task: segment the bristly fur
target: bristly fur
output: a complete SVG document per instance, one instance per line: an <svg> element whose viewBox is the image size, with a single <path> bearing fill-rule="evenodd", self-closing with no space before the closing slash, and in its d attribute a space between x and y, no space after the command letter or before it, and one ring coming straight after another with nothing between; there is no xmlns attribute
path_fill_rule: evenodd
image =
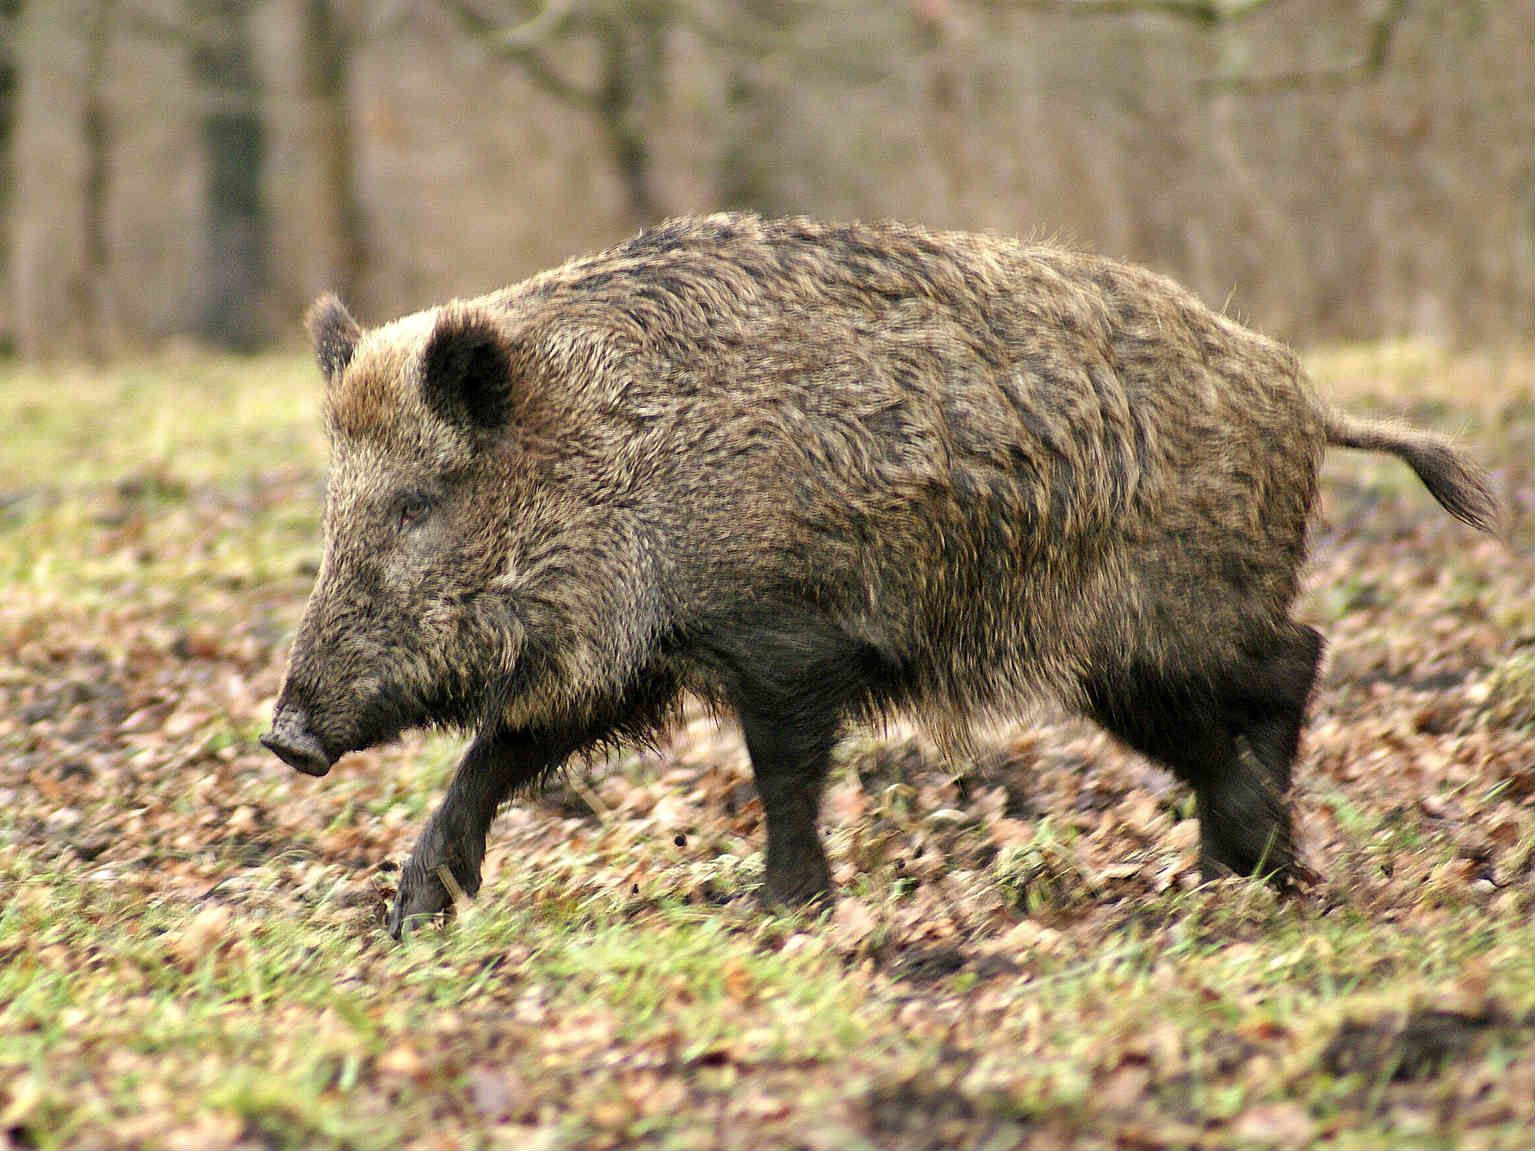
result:
<svg viewBox="0 0 1535 1151"><path fill-rule="evenodd" d="M337 296L328 293L317 300L306 314L305 323L322 375L328 380L335 379L344 371L353 353L360 331L355 321Z"/></svg>
<svg viewBox="0 0 1535 1151"><path fill-rule="evenodd" d="M814 830L815 804L831 747L848 722L910 708L958 753L973 723L1051 699L1091 717L1191 781L1200 797L1206 870L1289 869L1289 824L1283 800L1322 641L1291 621L1321 460L1329 442L1392 450L1409 461L1448 510L1484 529L1497 518L1486 483L1440 439L1341 417L1313 395L1292 352L1213 311L1171 281L1139 268L1061 248L894 224L840 224L725 214L675 220L487 297L455 302L358 335L333 299L311 312L334 450L323 565L283 691L334 755L443 714L467 717L491 680L506 683L505 705L476 741L417 852L423 877L445 857L471 892L494 804L569 755L606 740L643 739L667 721L684 691L729 707L741 720L768 816L768 890L788 900L825 890L828 874ZM403 885L398 916L435 908L429 877Z"/></svg>
<svg viewBox="0 0 1535 1151"><path fill-rule="evenodd" d="M1335 411L1329 413L1327 435L1329 444L1366 450L1391 452L1408 463L1441 506L1457 519L1483 532L1499 536L1501 512L1485 472L1456 452L1448 440L1432 432L1396 424L1364 420Z"/></svg>

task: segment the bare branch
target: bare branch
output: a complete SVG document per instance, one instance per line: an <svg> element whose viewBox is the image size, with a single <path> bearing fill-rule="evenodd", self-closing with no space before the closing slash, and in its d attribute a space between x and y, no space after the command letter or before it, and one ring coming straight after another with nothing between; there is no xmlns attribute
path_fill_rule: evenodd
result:
<svg viewBox="0 0 1535 1151"><path fill-rule="evenodd" d="M574 0L547 0L537 14L517 26L500 30L494 34L494 38L502 48L519 50L543 43L561 30L573 7Z"/></svg>
<svg viewBox="0 0 1535 1151"><path fill-rule="evenodd" d="M721 11L721 6L708 0L677 0L669 6L669 15L711 47L749 59L761 59L781 55L789 56L804 76L831 80L840 85L874 85L888 80L893 70L887 60L871 63L820 45L808 43L795 33L798 19L814 14L817 5L806 0L785 0L772 6L772 19L763 18L751 9Z"/></svg>
<svg viewBox="0 0 1535 1151"><path fill-rule="evenodd" d="M511 30L504 29L465 0L445 0L445 5L458 19L461 26L479 40L484 48L503 58L516 62L533 81L550 94L571 105L589 110L595 107L599 95L573 83L550 67L539 51L544 41L556 33L569 15L572 4L567 0L552 0L537 16ZM560 10L557 16L538 28L535 36L526 33L556 7Z"/></svg>
<svg viewBox="0 0 1535 1151"><path fill-rule="evenodd" d="M1409 0L1390 0L1373 25L1364 60L1365 69L1370 75L1378 74L1383 70L1388 59L1397 28L1405 13Z"/></svg>
<svg viewBox="0 0 1535 1151"><path fill-rule="evenodd" d="M1376 77L1384 71L1399 27L1411 0L1389 0L1370 24L1364 49L1355 57L1324 67L1287 70L1256 74L1238 73L1218 77L1203 86L1209 88L1240 89L1246 91L1279 92L1304 88L1336 88Z"/></svg>
<svg viewBox="0 0 1535 1151"><path fill-rule="evenodd" d="M513 51L503 50L501 54L520 63L528 77L548 93L573 106L589 109L597 103L598 95L572 82L551 68L545 60L534 52L519 50Z"/></svg>
<svg viewBox="0 0 1535 1151"><path fill-rule="evenodd" d="M772 6L772 19L765 19L758 10L760 5L724 9L710 0L678 0L671 7L671 14L712 46L749 55L765 56L793 47L793 27L801 17L811 14L813 6L800 0L789 0Z"/></svg>
<svg viewBox="0 0 1535 1151"><path fill-rule="evenodd" d="M379 41L405 24L411 15L409 0L387 0L387 2L363 5L362 10L365 15L343 13L338 25L346 34L346 44L350 48Z"/></svg>
<svg viewBox="0 0 1535 1151"><path fill-rule="evenodd" d="M1170 16L1208 25L1238 20L1249 16L1269 5L1274 0L1012 0L1012 7L1029 10L1060 13L1077 16L1120 16L1152 13Z"/></svg>
<svg viewBox="0 0 1535 1151"><path fill-rule="evenodd" d="M1234 73L1218 77L1201 85L1205 89L1217 88L1272 92L1307 87L1338 87L1380 75L1388 61L1397 29L1412 0L1386 0L1368 29L1365 46L1357 56L1329 66L1278 71L1260 74ZM1276 0L1010 0L1013 8L1078 16L1121 16L1151 13L1174 17L1213 27L1250 17L1272 4Z"/></svg>
<svg viewBox="0 0 1535 1151"><path fill-rule="evenodd" d="M193 27L181 21L152 10L139 3L130 3L122 10L121 17L127 30L145 35L150 38L168 41L183 47L195 47L201 42L201 38Z"/></svg>

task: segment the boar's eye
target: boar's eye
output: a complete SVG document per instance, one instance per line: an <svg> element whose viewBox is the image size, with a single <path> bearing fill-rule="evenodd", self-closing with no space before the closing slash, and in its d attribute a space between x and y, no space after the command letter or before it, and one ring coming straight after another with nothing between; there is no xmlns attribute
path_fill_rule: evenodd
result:
<svg viewBox="0 0 1535 1151"><path fill-rule="evenodd" d="M432 509L432 502L426 495L419 493L412 493L400 497L396 503L396 515L398 527L403 531L420 525L427 517Z"/></svg>

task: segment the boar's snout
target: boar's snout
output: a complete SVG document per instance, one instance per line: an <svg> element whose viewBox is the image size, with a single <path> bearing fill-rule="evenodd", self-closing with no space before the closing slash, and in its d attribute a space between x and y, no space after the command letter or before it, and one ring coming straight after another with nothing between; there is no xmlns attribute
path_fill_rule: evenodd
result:
<svg viewBox="0 0 1535 1151"><path fill-rule="evenodd" d="M310 728L308 716L302 707L289 704L279 706L274 716L271 729L260 737L260 742L290 766L303 773L318 777L327 774L333 762L320 739Z"/></svg>

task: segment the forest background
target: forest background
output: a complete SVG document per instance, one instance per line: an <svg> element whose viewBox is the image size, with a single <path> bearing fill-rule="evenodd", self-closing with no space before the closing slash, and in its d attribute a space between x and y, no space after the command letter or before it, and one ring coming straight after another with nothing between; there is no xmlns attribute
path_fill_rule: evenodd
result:
<svg viewBox="0 0 1535 1151"><path fill-rule="evenodd" d="M294 340L304 303L333 287L373 322L443 299L493 289L670 214L727 208L846 217L902 217L941 226L1054 236L1162 269L1274 335L1304 342L1411 334L1454 346L1528 335L1535 310L1535 20L1531 4L1501 0L940 0L553 0L543 5L513 0L0 0L0 344L29 355L110 354L189 334L234 349Z"/></svg>

